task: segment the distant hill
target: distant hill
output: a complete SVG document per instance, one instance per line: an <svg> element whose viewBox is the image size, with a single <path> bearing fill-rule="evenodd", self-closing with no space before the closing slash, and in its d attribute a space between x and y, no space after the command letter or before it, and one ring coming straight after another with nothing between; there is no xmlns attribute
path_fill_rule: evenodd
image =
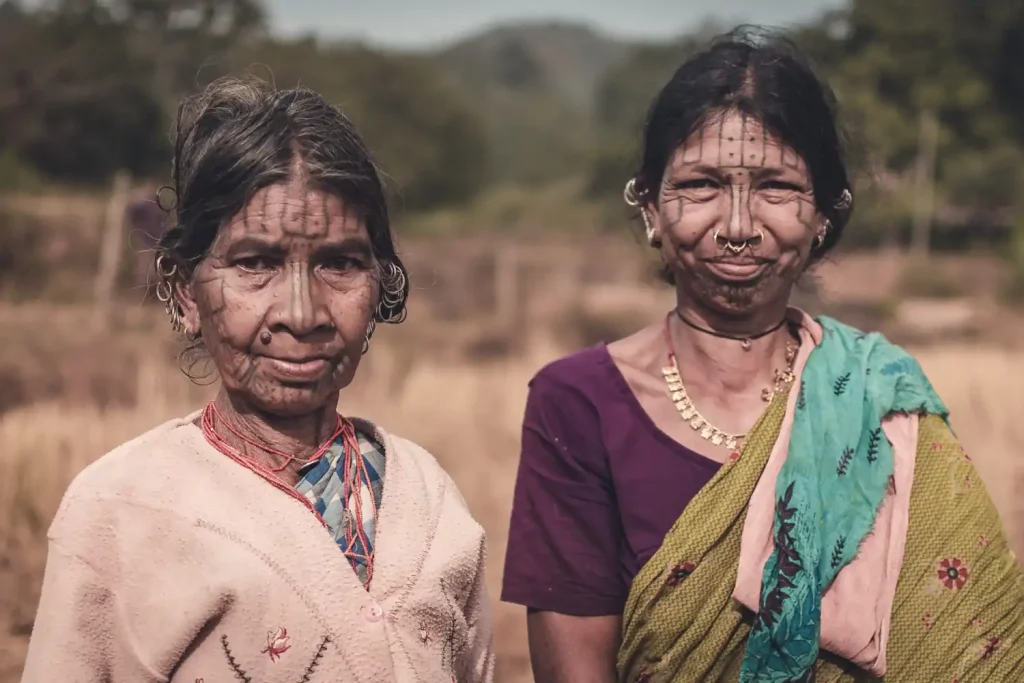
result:
<svg viewBox="0 0 1024 683"><path fill-rule="evenodd" d="M524 23L499 26L461 41L440 52L438 56L442 64L467 87L474 91L495 88L556 94L584 112L590 110L596 85L609 68L619 63L629 55L631 46L606 36L583 24L563 23Z"/></svg>

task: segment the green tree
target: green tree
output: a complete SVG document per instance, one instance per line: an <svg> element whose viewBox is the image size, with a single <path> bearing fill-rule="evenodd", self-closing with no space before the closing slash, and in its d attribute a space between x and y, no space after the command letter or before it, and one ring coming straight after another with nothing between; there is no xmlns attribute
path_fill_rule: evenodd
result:
<svg viewBox="0 0 1024 683"><path fill-rule="evenodd" d="M101 181L121 167L143 174L166 162L166 144L159 138L163 113L146 85L146 66L133 59L125 26L101 3L84 1L55 3L33 14L4 5L0 34L0 146L49 176L71 180Z"/></svg>
<svg viewBox="0 0 1024 683"><path fill-rule="evenodd" d="M301 84L320 92L353 120L392 182L401 204L408 210L420 210L468 200L477 193L486 180L487 148L482 118L464 92L454 85L432 61L416 56L388 54L359 45L320 46L314 39L289 42L269 41L240 46L229 55L221 69L233 73L246 70L272 78L279 88ZM210 77L217 75L218 69L209 69Z"/></svg>

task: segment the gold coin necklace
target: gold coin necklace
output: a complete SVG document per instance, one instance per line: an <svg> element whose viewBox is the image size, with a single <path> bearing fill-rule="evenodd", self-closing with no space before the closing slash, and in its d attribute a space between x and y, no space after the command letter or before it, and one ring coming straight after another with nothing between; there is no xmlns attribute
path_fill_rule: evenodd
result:
<svg viewBox="0 0 1024 683"><path fill-rule="evenodd" d="M669 365L663 368L662 372L667 385L669 395L683 420L704 439L717 446L722 445L732 450L736 450L740 441L747 437L746 433L740 434L730 434L716 427L702 416L687 393L680 374L670 330L671 313L666 317L665 335L668 352ZM775 368L773 386L762 390L762 399L769 405L784 387L792 383L795 378L793 368L798 347L793 341L787 343L786 354L786 368L783 372Z"/></svg>

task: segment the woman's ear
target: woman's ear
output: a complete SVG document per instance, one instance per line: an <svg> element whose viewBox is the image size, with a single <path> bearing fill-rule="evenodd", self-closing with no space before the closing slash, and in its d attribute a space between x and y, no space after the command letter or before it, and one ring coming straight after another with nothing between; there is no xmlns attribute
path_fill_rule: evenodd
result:
<svg viewBox="0 0 1024 683"><path fill-rule="evenodd" d="M173 295L173 299L181 308L184 331L188 334L197 335L201 330L201 325L197 303L195 299L194 292L191 282L187 282L182 280L177 280L172 288Z"/></svg>
<svg viewBox="0 0 1024 683"><path fill-rule="evenodd" d="M648 202L641 205L640 210L642 219L644 224L649 245L656 248L660 248L663 242L660 215L656 207L653 202Z"/></svg>

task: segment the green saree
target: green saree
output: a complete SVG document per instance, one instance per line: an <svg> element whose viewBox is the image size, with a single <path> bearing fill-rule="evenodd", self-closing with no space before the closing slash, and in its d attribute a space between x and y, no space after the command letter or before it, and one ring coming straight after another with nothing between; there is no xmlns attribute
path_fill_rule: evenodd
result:
<svg viewBox="0 0 1024 683"><path fill-rule="evenodd" d="M972 683L976 681L1007 683L1024 679L1024 575L1008 548L997 513L975 473L974 467L940 416L921 417L910 507L909 531L893 609L885 681ZM754 616L732 599L748 501L761 475L781 427L787 402L782 396L774 401L750 434L738 459L728 462L686 508L657 552L635 578L625 609L618 669L620 683L673 683L738 680ZM826 652L819 653L810 679L821 683L881 680Z"/></svg>

